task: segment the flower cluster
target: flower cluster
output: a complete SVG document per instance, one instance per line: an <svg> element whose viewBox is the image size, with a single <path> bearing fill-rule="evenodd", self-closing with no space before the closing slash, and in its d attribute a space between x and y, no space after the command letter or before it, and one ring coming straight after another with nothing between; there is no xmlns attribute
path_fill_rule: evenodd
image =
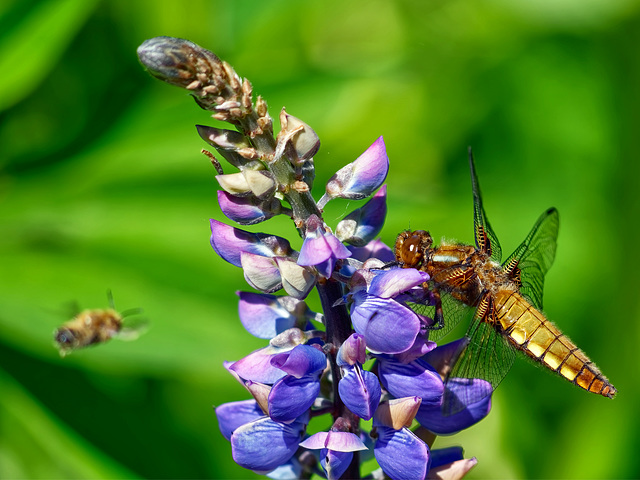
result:
<svg viewBox="0 0 640 480"><path fill-rule="evenodd" d="M221 258L241 269L248 284L258 292L238 292L240 321L249 333L266 341L264 347L224 366L246 388L252 399L223 404L215 408L221 431L231 444L233 460L245 468L279 479L308 478L315 473L330 479L360 478L360 463L373 455L382 470L373 473L374 479L384 474L393 479L461 478L477 461L463 459L461 448L431 449L436 434L452 434L481 420L490 410L490 395L475 404L460 406L453 415L443 416L442 407L445 386L441 365L448 365L458 344L438 346L428 338L434 320L414 312L408 305L420 298L429 303L428 273L409 268L397 268L393 252L377 238L386 217L386 178L390 162L381 136L359 157L336 172L325 185L322 197L316 202L311 194L315 172L313 159L321 144L313 128L282 110L279 133L275 136L265 102L259 97L253 102L251 84L217 56L186 40L160 37L145 41L138 51L141 61L156 78L188 89L201 107L214 112L214 118L234 124L236 131L198 125L198 134L238 171L226 174L214 155L206 151L217 171L219 207L230 220L241 225L254 225L277 215L290 216L302 241L297 251L287 239L266 233L254 233L211 219L211 246ZM370 199L345 217L332 230L321 214L327 202L337 199L360 200ZM315 288L324 312L312 312L304 301ZM309 427L312 418L327 417L324 430L320 421ZM369 431L363 430L362 421L371 420ZM455 388L479 388L463 382Z"/></svg>

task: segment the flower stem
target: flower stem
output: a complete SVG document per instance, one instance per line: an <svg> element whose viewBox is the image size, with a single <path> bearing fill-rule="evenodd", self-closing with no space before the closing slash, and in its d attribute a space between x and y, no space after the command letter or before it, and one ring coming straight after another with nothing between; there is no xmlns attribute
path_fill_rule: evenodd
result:
<svg viewBox="0 0 640 480"><path fill-rule="evenodd" d="M338 384L341 377L340 369L337 365L335 352L352 333L351 320L346 307L343 303L335 304L343 295L341 284L331 278L318 282L317 287L324 313L326 333L326 341L334 346L333 352L328 355L333 378L333 388L334 408L333 415L334 421L340 417L344 419L349 426L349 431L359 436L359 418L344 405L338 393ZM358 452L354 452L354 457L349 467L341 477L347 479L360 479Z"/></svg>

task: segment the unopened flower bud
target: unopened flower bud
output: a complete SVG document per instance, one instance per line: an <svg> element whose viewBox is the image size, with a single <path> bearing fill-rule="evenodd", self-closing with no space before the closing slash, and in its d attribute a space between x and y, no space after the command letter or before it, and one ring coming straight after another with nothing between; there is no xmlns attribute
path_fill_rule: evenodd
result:
<svg viewBox="0 0 640 480"><path fill-rule="evenodd" d="M199 74L204 73L210 75L214 72L221 71L221 61L216 55L194 43L187 40L165 36L161 36L144 41L138 48L137 53L141 62L152 76L168 83L185 88L189 88L195 82L200 82Z"/></svg>
<svg viewBox="0 0 640 480"><path fill-rule="evenodd" d="M240 256L241 260L241 265L244 273L245 279L249 285L256 289L266 293L272 293L282 288L282 279L277 265L273 257L267 257L246 252L241 252Z"/></svg>
<svg viewBox="0 0 640 480"><path fill-rule="evenodd" d="M418 411L422 401L420 397L415 396L413 397L406 397L398 399L394 399L381 403L375 413L375 420L378 424L393 428L395 430L399 430L404 427L409 427L412 423Z"/></svg>
<svg viewBox="0 0 640 480"><path fill-rule="evenodd" d="M256 160L258 157L257 153L247 138L237 131L221 129L202 125L195 125L199 134L208 144L212 146L231 164L238 168L254 168L261 164Z"/></svg>
<svg viewBox="0 0 640 480"><path fill-rule="evenodd" d="M364 364L366 360L366 343L363 335L355 333L347 338L339 348L336 359L339 366L354 365L357 363Z"/></svg>
<svg viewBox="0 0 640 480"><path fill-rule="evenodd" d="M291 296L298 299L304 299L308 294L315 284L316 278L314 274L309 269L299 265L293 260L286 257L277 257L275 260L281 273L283 287L286 293Z"/></svg>
<svg viewBox="0 0 640 480"><path fill-rule="evenodd" d="M216 179L222 188L229 193L236 196L245 196L252 193L246 178L242 172L235 172L237 173L217 175Z"/></svg>
<svg viewBox="0 0 640 480"><path fill-rule="evenodd" d="M271 173L265 170L252 170L246 169L241 172L245 177L251 191L255 196L262 200L271 196L272 196L276 188L276 182Z"/></svg>
<svg viewBox="0 0 640 480"><path fill-rule="evenodd" d="M288 133L298 130L296 134L291 138L291 142L299 159L303 161L312 157L316 154L320 147L320 139L314 130L307 124L301 120L287 113L283 107L280 115L281 131L278 136L280 137L284 136Z"/></svg>

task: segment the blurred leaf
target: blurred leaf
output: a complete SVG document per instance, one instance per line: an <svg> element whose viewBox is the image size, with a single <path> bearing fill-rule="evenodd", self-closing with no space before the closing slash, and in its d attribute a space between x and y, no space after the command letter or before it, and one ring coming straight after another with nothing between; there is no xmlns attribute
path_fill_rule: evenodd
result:
<svg viewBox="0 0 640 480"><path fill-rule="evenodd" d="M14 380L0 368L0 419L0 477L16 479L61 478L69 479L106 478L137 478L137 476L104 454L66 427Z"/></svg>

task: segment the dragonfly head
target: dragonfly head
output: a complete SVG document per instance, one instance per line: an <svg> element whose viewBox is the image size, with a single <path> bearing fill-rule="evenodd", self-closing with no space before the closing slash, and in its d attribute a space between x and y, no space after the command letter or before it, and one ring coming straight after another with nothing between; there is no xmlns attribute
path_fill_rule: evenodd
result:
<svg viewBox="0 0 640 480"><path fill-rule="evenodd" d="M433 240L429 232L423 230L411 231L406 230L398 235L395 245L395 253L397 262L403 267L408 268L417 268L421 266L424 260L428 255L433 243Z"/></svg>

